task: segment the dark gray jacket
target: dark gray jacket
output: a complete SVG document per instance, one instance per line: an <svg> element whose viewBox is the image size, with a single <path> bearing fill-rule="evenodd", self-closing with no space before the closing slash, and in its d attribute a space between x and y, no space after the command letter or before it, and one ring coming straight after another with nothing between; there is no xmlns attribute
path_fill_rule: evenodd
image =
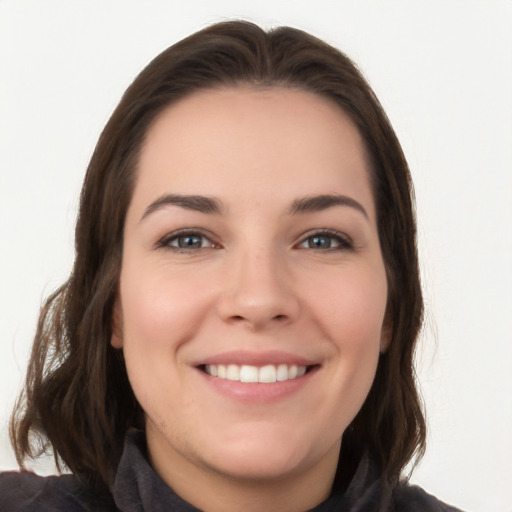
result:
<svg viewBox="0 0 512 512"><path fill-rule="evenodd" d="M112 495L99 500L84 489L73 475L41 477L29 472L8 472L0 474L0 512L83 512L87 511L106 512L198 512L198 510L175 494L158 476L150 466L145 455L144 438L139 434L131 433L127 437L123 454L118 469ZM392 493L384 491L374 466L363 458L354 477L345 493L335 493L325 501L313 509L314 512L461 512L454 508L446 505L416 486L411 486L405 483L396 488Z"/></svg>

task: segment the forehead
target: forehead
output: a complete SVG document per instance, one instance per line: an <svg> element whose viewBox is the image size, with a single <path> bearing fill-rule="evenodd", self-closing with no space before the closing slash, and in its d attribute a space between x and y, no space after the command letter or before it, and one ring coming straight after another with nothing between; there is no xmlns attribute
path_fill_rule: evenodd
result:
<svg viewBox="0 0 512 512"><path fill-rule="evenodd" d="M369 168L362 139L354 124L337 104L321 96L301 90L276 87L262 89L247 86L198 91L166 108L157 118L148 131L140 155L135 196L154 196L164 193L202 194L224 196L227 192L248 200L260 194L270 198L288 194L302 196L320 193L349 193L372 203L368 176Z"/></svg>

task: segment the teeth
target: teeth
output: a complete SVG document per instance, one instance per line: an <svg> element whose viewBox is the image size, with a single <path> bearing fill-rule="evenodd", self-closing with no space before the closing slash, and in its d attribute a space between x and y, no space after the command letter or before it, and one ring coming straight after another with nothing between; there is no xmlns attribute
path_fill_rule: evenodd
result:
<svg viewBox="0 0 512 512"><path fill-rule="evenodd" d="M249 383L274 383L277 381L284 381L302 377L306 372L306 366L281 364L276 366L274 365L268 365L261 367L246 365L240 365L230 364L228 365L205 365L205 372L212 376L234 381Z"/></svg>
<svg viewBox="0 0 512 512"><path fill-rule="evenodd" d="M240 382L253 383L259 382L259 371L257 367L251 366L243 365L240 370Z"/></svg>
<svg viewBox="0 0 512 512"><path fill-rule="evenodd" d="M226 377L228 380L239 381L240 379L240 367L236 365L230 364L227 368Z"/></svg>
<svg viewBox="0 0 512 512"><path fill-rule="evenodd" d="M276 367L272 365L266 365L268 366L261 367L259 371L259 382L266 383L271 383L276 382Z"/></svg>
<svg viewBox="0 0 512 512"><path fill-rule="evenodd" d="M220 378L226 379L227 377L227 373L226 366L224 365L218 365L217 370L218 374L216 375Z"/></svg>
<svg viewBox="0 0 512 512"><path fill-rule="evenodd" d="M276 376L276 380L279 381L283 381L288 380L289 376L288 368L286 364L282 364L277 367Z"/></svg>

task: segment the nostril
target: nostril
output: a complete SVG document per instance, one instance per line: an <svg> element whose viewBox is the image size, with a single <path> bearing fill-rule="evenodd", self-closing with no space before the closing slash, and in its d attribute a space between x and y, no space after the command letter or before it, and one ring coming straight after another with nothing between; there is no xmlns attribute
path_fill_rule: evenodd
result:
<svg viewBox="0 0 512 512"><path fill-rule="evenodd" d="M272 318L275 320L285 320L287 317L287 315L281 314L277 315L276 315ZM231 318L234 320L238 321L242 320L246 320L246 318L242 315L233 315Z"/></svg>

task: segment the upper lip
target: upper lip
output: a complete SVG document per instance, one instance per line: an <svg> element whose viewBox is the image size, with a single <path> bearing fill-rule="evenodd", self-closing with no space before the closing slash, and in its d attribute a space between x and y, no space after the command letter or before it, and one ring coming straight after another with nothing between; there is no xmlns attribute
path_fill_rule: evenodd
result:
<svg viewBox="0 0 512 512"><path fill-rule="evenodd" d="M319 364L319 362L299 355L283 351L274 350L268 351L255 351L240 350L236 351L228 351L206 357L193 363L193 366L229 364L256 366L273 365L286 364L290 365L311 366Z"/></svg>

